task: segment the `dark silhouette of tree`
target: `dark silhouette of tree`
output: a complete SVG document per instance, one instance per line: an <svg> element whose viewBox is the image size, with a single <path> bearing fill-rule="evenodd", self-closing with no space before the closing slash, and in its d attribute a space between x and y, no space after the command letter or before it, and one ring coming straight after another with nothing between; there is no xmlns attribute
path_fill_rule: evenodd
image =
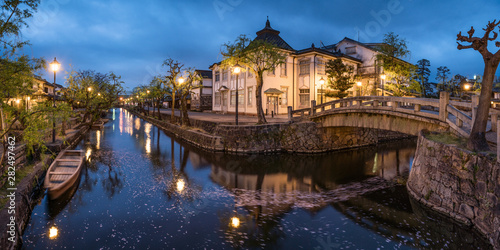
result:
<svg viewBox="0 0 500 250"><path fill-rule="evenodd" d="M329 88L335 91L330 91L325 94L325 96L338 98L341 99L348 96L347 90L351 88L354 84L355 77L354 72L354 68L352 65L348 65L344 64L340 58L336 58L338 59L328 61L326 66L327 84Z"/></svg>
<svg viewBox="0 0 500 250"><path fill-rule="evenodd" d="M437 68L437 72L436 77L435 79L439 81L439 90L442 91L447 91L447 89L446 85L448 77L450 70L445 66L441 66Z"/></svg>
<svg viewBox="0 0 500 250"><path fill-rule="evenodd" d="M431 88L429 80L430 72L430 61L426 59L422 59L417 62L416 67L417 67L416 74L420 83L421 90L424 97L429 97L430 91L431 93Z"/></svg>
<svg viewBox="0 0 500 250"><path fill-rule="evenodd" d="M485 137L486 128L488 120L490 104L495 73L500 62L500 50L494 53L490 52L488 48L488 42L493 41L497 39L498 33L493 31L497 26L499 27L500 21L493 20L493 22L489 22L483 30L485 31L483 37L473 37L475 31L473 27L468 31L468 35L462 35L461 31L457 35L457 47L459 50L471 48L478 51L482 55L485 66L484 69L479 105L470 135L466 146L471 150L480 151L486 151L490 149ZM495 46L500 48L500 42L496 41ZM469 43L469 46L459 43ZM494 35L490 36L491 32Z"/></svg>

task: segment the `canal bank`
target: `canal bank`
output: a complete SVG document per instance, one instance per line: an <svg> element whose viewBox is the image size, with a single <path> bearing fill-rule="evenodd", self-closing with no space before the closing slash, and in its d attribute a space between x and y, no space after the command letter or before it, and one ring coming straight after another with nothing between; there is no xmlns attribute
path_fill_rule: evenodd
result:
<svg viewBox="0 0 500 250"><path fill-rule="evenodd" d="M293 122L284 122L260 125L232 125L216 121L220 118L210 121L205 116L203 120L190 119L192 127L180 126L169 122L170 117L163 115L162 120L158 120L156 116L146 116L132 108L127 108L130 112L175 135L180 139L210 151L219 151L229 153L278 153L282 152L308 154L321 153L338 150L344 150L373 145L384 142L409 138L413 138L413 136L390 131L350 127L330 127L324 128L312 121Z"/></svg>
<svg viewBox="0 0 500 250"><path fill-rule="evenodd" d="M21 237L26 227L31 215L33 208L37 203L37 198L44 190L43 185L43 181L46 171L54 159L49 154L42 154L40 160L32 164L20 167L17 165L16 172L28 167L32 167L32 170L16 185L15 190L9 191L14 199L9 199L6 205L0 211L0 225L4 225L6 230L0 234L0 248L8 250L19 248L21 243ZM48 145L49 148L57 150L56 153L64 148L72 148L79 142L88 131L88 126L85 126L72 132L68 132L67 136L64 140ZM24 150L24 157L25 159L26 150Z"/></svg>
<svg viewBox="0 0 500 250"><path fill-rule="evenodd" d="M500 165L493 155L479 154L472 152L455 145L446 144L429 139L432 133L423 130L419 135L415 159L407 184L408 193L419 202L447 216L451 217L464 224L472 226L482 233L496 249L500 249Z"/></svg>
<svg viewBox="0 0 500 250"><path fill-rule="evenodd" d="M454 224L428 214L421 216L416 212L407 197L405 187L389 186L370 193L359 192L371 185L374 189L381 184L376 179L392 179L410 170L415 148L415 140L401 141L353 150L309 155L277 154L241 155L209 152L170 136L161 129L125 110L116 110L111 120L100 130L91 132L76 148L86 151L87 164L82 173L80 185L72 197L60 204L43 197L35 207L23 238L23 249L78 248L83 249L118 248L155 249L232 249L236 248L291 249L315 249L327 246L340 248L369 249L377 247L407 249L426 247L436 249L448 247L486 249L466 228L461 230ZM59 233L53 238L48 233L52 227Z"/></svg>

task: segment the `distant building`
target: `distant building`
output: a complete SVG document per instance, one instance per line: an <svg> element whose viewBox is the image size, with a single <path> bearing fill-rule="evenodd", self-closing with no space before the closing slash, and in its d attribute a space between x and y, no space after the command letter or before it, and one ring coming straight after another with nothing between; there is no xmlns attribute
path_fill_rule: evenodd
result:
<svg viewBox="0 0 500 250"><path fill-rule="evenodd" d="M206 110L212 110L212 71L208 70L195 70L202 78L199 85L200 86L193 89L191 95L191 110L203 111Z"/></svg>
<svg viewBox="0 0 500 250"><path fill-rule="evenodd" d="M346 64L354 67L355 71L360 77L361 86L355 84L349 91L349 96L366 95L374 93L382 94L381 88L383 83L380 76L383 74L382 67L377 63L376 56L378 52L376 47L381 44L369 43L361 43L346 37L338 43L333 45L317 47L313 44L310 48L295 50L279 36L280 32L272 28L268 19L265 28L257 32L256 40L264 40L272 43L282 49L287 55L286 62L276 68L274 72L265 73L262 91L264 113L283 114L287 112L287 107L291 105L294 109L309 108L313 99L318 103L334 100L323 95L328 91L336 91L327 88L325 68L327 61L339 58ZM227 69L220 68L220 63L215 63L210 66L213 76L213 101L212 110L217 111L234 113L236 101L238 99L239 113L256 114L256 102L255 98L256 84L255 76L248 71L241 72L237 83L234 75ZM321 87L319 79L325 79L325 84ZM238 97L236 97L236 88L238 88Z"/></svg>

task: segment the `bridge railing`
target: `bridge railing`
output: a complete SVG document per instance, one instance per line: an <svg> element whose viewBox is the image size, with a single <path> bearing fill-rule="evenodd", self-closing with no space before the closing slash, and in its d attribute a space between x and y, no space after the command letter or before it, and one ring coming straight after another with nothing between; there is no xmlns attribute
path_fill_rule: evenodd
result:
<svg viewBox="0 0 500 250"><path fill-rule="evenodd" d="M294 110L289 105L288 110L288 117L290 121L296 118L307 118L337 112L381 110L392 112L403 113L438 120L449 124L451 128L467 138L472 127L480 97L474 95L471 102L465 102L450 100L450 96L448 92L441 92L439 99L404 97L382 96L367 96L351 97L332 101L317 105L313 99L310 107ZM497 131L498 118L500 117L500 110L490 108L491 130Z"/></svg>

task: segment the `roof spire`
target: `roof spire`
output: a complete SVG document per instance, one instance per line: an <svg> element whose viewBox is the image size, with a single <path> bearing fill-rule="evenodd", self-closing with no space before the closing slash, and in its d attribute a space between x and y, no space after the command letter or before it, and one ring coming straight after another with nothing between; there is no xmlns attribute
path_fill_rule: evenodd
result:
<svg viewBox="0 0 500 250"><path fill-rule="evenodd" d="M269 18L267 15L266 28L271 28Z"/></svg>

